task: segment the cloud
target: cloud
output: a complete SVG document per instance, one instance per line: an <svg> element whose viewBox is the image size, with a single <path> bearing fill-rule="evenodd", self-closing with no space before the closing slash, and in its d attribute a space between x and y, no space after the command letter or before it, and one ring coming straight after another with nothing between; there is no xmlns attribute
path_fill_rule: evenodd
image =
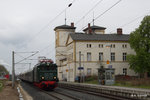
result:
<svg viewBox="0 0 150 100"><path fill-rule="evenodd" d="M4 61L0 59L0 63L1 65L12 66L10 65Z"/></svg>

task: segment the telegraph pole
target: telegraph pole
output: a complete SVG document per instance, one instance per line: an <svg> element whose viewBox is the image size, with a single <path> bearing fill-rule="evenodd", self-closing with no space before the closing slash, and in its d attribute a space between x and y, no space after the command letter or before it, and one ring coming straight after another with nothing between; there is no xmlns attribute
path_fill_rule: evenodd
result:
<svg viewBox="0 0 150 100"><path fill-rule="evenodd" d="M14 51L12 51L12 88L16 87L15 86L15 69L14 66L15 68L14 57Z"/></svg>

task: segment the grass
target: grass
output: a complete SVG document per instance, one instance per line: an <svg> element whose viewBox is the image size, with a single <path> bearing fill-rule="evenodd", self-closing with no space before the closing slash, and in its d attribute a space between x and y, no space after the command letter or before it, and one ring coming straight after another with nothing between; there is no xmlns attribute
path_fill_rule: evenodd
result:
<svg viewBox="0 0 150 100"><path fill-rule="evenodd" d="M133 88L137 88L150 89L150 85L133 85L132 83L128 82L123 82L125 83L120 82L116 82L113 86L117 86L126 87Z"/></svg>
<svg viewBox="0 0 150 100"><path fill-rule="evenodd" d="M110 86L117 86L126 87L133 88L137 88L150 89L150 85L133 85L128 82L124 83L120 82L117 82L113 85ZM98 80L92 80L90 81L85 81L85 83L92 84L97 84L98 86L98 83L99 85Z"/></svg>
<svg viewBox="0 0 150 100"><path fill-rule="evenodd" d="M128 87L131 88L137 88L150 89L150 80L148 79L135 79L133 80L116 80L115 84L111 85L112 86ZM83 83L93 84L97 84L98 86L99 82L98 84L98 80L97 76L89 76L85 78L85 82Z"/></svg>
<svg viewBox="0 0 150 100"><path fill-rule="evenodd" d="M94 84L99 84L98 81L98 77L96 76L89 76L85 78L85 82L83 83Z"/></svg>
<svg viewBox="0 0 150 100"><path fill-rule="evenodd" d="M0 83L0 93L2 91L3 87L3 83L1 81Z"/></svg>
<svg viewBox="0 0 150 100"><path fill-rule="evenodd" d="M0 93L4 87L5 80L0 80Z"/></svg>
<svg viewBox="0 0 150 100"><path fill-rule="evenodd" d="M92 84L98 84L98 80L94 80L90 81L85 81L85 83Z"/></svg>

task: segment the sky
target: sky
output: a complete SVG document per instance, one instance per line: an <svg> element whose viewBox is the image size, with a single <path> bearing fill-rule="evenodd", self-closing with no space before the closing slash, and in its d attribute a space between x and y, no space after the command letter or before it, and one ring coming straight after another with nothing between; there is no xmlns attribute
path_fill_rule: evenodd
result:
<svg viewBox="0 0 150 100"><path fill-rule="evenodd" d="M12 63L12 51L15 51L15 63L16 63L25 58L33 54L29 52L33 52L39 51L40 52L30 58L35 60L25 60L20 63L27 63L25 64L16 64L15 67L16 73L20 73L28 70L31 62L31 69L37 62L37 56L45 56L54 60L55 62L55 36L54 27L65 24L65 14L67 19L66 24L70 25L71 22L75 22L76 32L82 32L82 28L86 27L93 19L93 18L97 18L94 23L94 24L99 26L106 27L106 34L115 33L117 28L123 28L123 34L129 34L137 28L142 20L146 15L150 15L150 0L0 0L0 64L3 64L11 73ZM72 7L67 6L72 2ZM117 1L119 3L112 7ZM21 52L27 52L29 53L19 53ZM110 9L108 8L113 7Z"/></svg>

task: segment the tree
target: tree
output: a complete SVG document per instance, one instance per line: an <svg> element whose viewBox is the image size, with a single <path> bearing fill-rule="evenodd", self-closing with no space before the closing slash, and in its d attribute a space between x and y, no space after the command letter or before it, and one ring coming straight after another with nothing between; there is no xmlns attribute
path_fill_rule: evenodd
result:
<svg viewBox="0 0 150 100"><path fill-rule="evenodd" d="M3 73L8 74L9 73L7 69L2 65L0 63L0 73Z"/></svg>
<svg viewBox="0 0 150 100"><path fill-rule="evenodd" d="M129 62L131 70L132 69L136 72L142 74L149 72L150 72L150 16L145 16L142 21L140 25L135 31L131 32L129 41L131 48L135 50L136 54L137 55L128 55L127 59Z"/></svg>

